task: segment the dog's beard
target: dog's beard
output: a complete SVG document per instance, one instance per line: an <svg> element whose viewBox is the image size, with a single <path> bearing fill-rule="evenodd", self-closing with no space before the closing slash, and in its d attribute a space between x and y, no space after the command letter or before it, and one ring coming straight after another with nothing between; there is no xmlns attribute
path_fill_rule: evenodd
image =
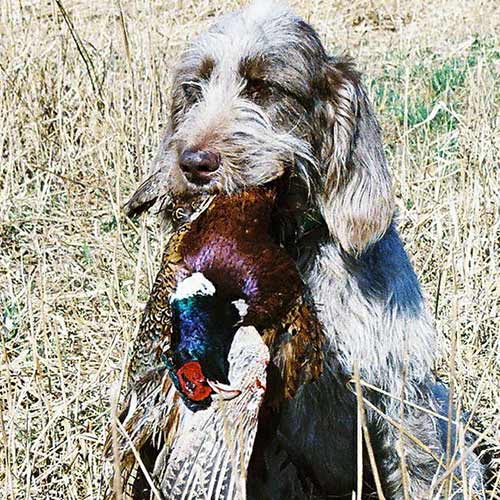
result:
<svg viewBox="0 0 500 500"><path fill-rule="evenodd" d="M284 176L296 173L304 176L307 184L316 169L316 162L313 156L309 142L295 135L299 128L290 124L289 131L275 129L274 121L265 109L248 99L233 94L229 100L229 105L222 106L222 98L215 92L206 92L203 99L186 111L182 119L177 121L177 128L172 137L171 149L177 152L192 147L214 151L220 156L221 162L219 168L213 173L209 182L203 183L190 182L183 173L179 165L178 155L172 155L175 159L171 168L170 187L174 193L226 193L230 194L250 187L264 185ZM220 107L207 100L221 98Z"/></svg>

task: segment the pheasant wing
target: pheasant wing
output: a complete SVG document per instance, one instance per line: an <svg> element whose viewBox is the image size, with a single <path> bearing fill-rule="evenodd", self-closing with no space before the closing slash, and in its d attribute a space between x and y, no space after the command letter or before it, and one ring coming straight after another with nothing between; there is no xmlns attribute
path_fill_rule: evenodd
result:
<svg viewBox="0 0 500 500"><path fill-rule="evenodd" d="M263 333L263 339L267 346L271 346L271 361L279 369L281 390L276 392L272 397L274 404L279 404L283 399L287 400L293 398L300 386L315 380L321 375L323 364L324 333L317 317L315 308L311 300L304 296L299 296L295 303L277 326L267 329Z"/></svg>

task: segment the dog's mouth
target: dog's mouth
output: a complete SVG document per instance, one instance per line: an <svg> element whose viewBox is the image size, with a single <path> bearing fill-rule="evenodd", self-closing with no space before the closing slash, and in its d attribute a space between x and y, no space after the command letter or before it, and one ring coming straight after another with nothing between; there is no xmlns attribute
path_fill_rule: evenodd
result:
<svg viewBox="0 0 500 500"><path fill-rule="evenodd" d="M184 182L180 190L184 196L191 194L203 194L201 193L215 194L219 193L226 194L233 194L254 187L268 185L280 179L288 176L293 169L289 165L289 161L281 161L278 168L275 163L272 169L261 173L257 175L253 169L249 166L245 167L235 166L231 167L225 172L223 166L219 170L212 172L206 171L199 171L195 174L181 170L181 175Z"/></svg>
<svg viewBox="0 0 500 500"><path fill-rule="evenodd" d="M205 193L210 194L214 194L224 191L217 174L211 172L194 174L187 172L182 172L182 176L184 180L184 184L183 191L184 195L195 194L201 194Z"/></svg>
<svg viewBox="0 0 500 500"><path fill-rule="evenodd" d="M204 186L208 184L213 181L213 174L210 172L203 172L201 171L195 174L188 172L184 172L183 174L187 181L191 184L198 186Z"/></svg>

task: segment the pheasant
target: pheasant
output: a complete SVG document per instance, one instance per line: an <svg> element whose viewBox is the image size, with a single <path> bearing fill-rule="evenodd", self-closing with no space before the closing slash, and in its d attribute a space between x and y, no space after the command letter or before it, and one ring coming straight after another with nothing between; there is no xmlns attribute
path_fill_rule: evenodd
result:
<svg viewBox="0 0 500 500"><path fill-rule="evenodd" d="M129 498L148 498L152 490L165 498L182 498L172 491L191 491L189 498L196 498L196 488L200 488L200 498L205 498L202 485L223 488L226 493L213 498L244 498L243 487L249 462L258 460L258 446L254 442L258 422L262 422L285 401L293 397L301 385L317 379L322 371L323 334L313 306L292 259L276 242L272 230L276 193L272 186L248 189L232 195L217 195L170 209L178 223L164 251L160 268L136 338L129 370L130 387L119 420L120 436L113 449L111 436L104 447L108 457L117 457L122 493ZM222 438L228 422L231 429L242 429L229 440ZM115 476L114 487L108 487L107 498L115 498L117 481ZM257 331L266 347L260 350L254 336ZM237 448L241 459L229 460ZM234 496L225 496L229 490L241 492ZM226 457L223 465L215 457ZM200 428L208 430L202 439ZM196 461L193 447L199 450ZM185 480L180 477L189 470Z"/></svg>

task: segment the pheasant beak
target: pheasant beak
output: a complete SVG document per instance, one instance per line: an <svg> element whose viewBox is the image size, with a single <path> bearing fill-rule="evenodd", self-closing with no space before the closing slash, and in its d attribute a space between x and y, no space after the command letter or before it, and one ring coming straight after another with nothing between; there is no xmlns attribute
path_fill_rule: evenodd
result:
<svg viewBox="0 0 500 500"><path fill-rule="evenodd" d="M233 399L241 394L241 390L221 382L208 380L203 373L200 363L197 361L190 361L185 363L177 370L176 374L179 381L180 387L183 394L192 401L200 402L204 400L213 394L223 400L229 400Z"/></svg>
<svg viewBox="0 0 500 500"><path fill-rule="evenodd" d="M238 389L226 384L220 382L207 380L207 382L210 387L216 395L225 400L229 400L233 399L241 394L241 390Z"/></svg>

